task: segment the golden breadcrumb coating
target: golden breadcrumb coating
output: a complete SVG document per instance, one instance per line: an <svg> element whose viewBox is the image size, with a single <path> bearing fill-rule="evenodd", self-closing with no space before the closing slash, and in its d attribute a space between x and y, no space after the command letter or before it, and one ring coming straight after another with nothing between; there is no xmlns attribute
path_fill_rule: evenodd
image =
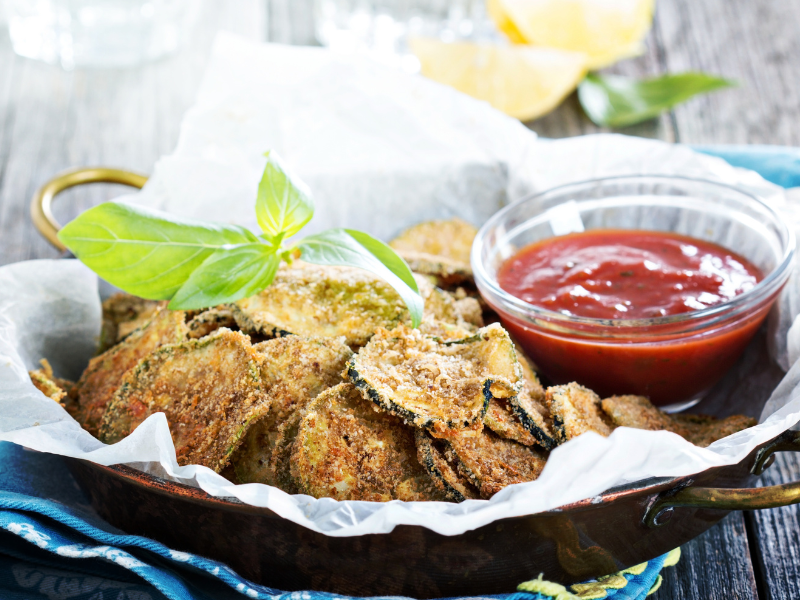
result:
<svg viewBox="0 0 800 600"><path fill-rule="evenodd" d="M242 331L272 337L294 334L310 337L345 337L349 346L364 345L379 327L392 327L404 321L410 321L408 310L400 297L389 284L371 273L356 268L312 265L298 261L292 265L280 268L272 284L259 294L236 302L232 306L235 319Z"/></svg>
<svg viewBox="0 0 800 600"><path fill-rule="evenodd" d="M289 336L263 342L253 347L264 357L261 367L262 384L270 404L269 413L249 430L242 444L231 459L239 483L257 482L276 485L276 464L271 460L279 435L279 429L295 411L305 408L320 392L341 382L341 374L352 353L342 338L306 338L298 336Z"/></svg>
<svg viewBox="0 0 800 600"><path fill-rule="evenodd" d="M600 399L594 392L574 382L566 385L549 387L546 391L546 402L552 416L557 441L562 443L572 439L588 431L593 431L606 437L614 430L614 425L605 413L601 410Z"/></svg>
<svg viewBox="0 0 800 600"><path fill-rule="evenodd" d="M480 496L487 499L508 485L535 480L543 470L548 455L513 441L502 438L490 431L484 429L479 436L455 436L447 440L458 459L460 472L470 480L480 491Z"/></svg>
<svg viewBox="0 0 800 600"><path fill-rule="evenodd" d="M673 432L700 447L705 447L717 440L757 424L757 420L738 415L719 420L714 418L697 415L669 415L654 407L646 397L631 395L620 395L602 400L602 408L616 426L621 426L649 430L664 430Z"/></svg>
<svg viewBox="0 0 800 600"><path fill-rule="evenodd" d="M29 375L34 386L46 396L63 406L67 406L65 400L71 388L75 385L73 382L55 377L50 363L45 359L40 359L41 368L33 371L29 371Z"/></svg>
<svg viewBox="0 0 800 600"><path fill-rule="evenodd" d="M422 222L405 230L388 244L396 250L422 252L432 255L444 257L469 265L471 248L478 231L476 227L458 218L453 218L449 220L437 220Z"/></svg>
<svg viewBox="0 0 800 600"><path fill-rule="evenodd" d="M238 329L230 306L219 306L201 312L192 318L188 323L188 337L192 339L198 339L210 334L222 327L234 330Z"/></svg>
<svg viewBox="0 0 800 600"><path fill-rule="evenodd" d="M270 406L261 382L261 370L264 357L254 349L246 335L225 329L220 329L211 335L201 339L163 346L146 357L133 369L126 374L103 419L99 438L106 443L115 443L128 435L149 416L160 411L165 414L171 431L179 464L200 464L219 472L224 468L250 427L267 413Z"/></svg>
<svg viewBox="0 0 800 600"><path fill-rule="evenodd" d="M415 439L418 460L428 473L435 484L447 499L457 502L461 502L467 499L476 499L480 497L479 492L466 477L458 471L458 459L452 451L446 441L432 437L422 429L415 429Z"/></svg>
<svg viewBox="0 0 800 600"><path fill-rule="evenodd" d="M489 401L493 398L507 398L517 394L522 386L522 375L508 334L498 325L492 325L465 339L451 342L444 342L403 326L390 331L380 328L373 338L348 364L347 376L361 391L365 398L372 401L388 412L399 416L418 427L430 428L434 434L446 435L449 430L459 430L481 422Z"/></svg>
<svg viewBox="0 0 800 600"><path fill-rule="evenodd" d="M103 326L101 334L101 351L104 351L122 340L135 330L145 325L150 321L157 310L166 307L167 301L148 300L122 292L111 295L102 303L103 321Z"/></svg>
<svg viewBox="0 0 800 600"><path fill-rule="evenodd" d="M185 339L188 331L185 322L185 314L181 311L171 311L165 308L160 308L145 327L135 331L118 344L100 355L92 359L76 385L77 405L76 419L88 431L96 436L106 408L120 385L125 374L138 364L140 360L162 345L176 343Z"/></svg>
<svg viewBox="0 0 800 600"><path fill-rule="evenodd" d="M433 483L416 459L413 430L398 418L381 411L363 399L353 385L342 383L321 393L308 407L299 427L291 459L291 475L302 492L317 497L329 497L339 500L386 501L396 499L409 501L436 499L439 495Z"/></svg>

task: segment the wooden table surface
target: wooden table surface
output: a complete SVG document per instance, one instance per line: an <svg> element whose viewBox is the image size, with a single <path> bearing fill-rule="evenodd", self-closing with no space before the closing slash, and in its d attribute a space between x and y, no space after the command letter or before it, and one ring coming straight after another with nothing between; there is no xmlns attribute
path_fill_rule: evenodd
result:
<svg viewBox="0 0 800 600"><path fill-rule="evenodd" d="M314 43L309 0L239 0L225 3L205 0L186 47L175 56L134 69L65 72L58 68L14 56L6 31L0 32L0 264L58 255L29 224L28 202L36 187L65 168L90 165L110 165L150 173L158 156L171 152L176 144L181 116L192 103L216 32L222 28L255 39L292 43ZM659 0L654 26L648 38L646 55L614 66L613 72L640 75L699 69L739 80L741 86L692 100L659 118L620 132L692 144L754 143L800 145L800 3L766 0ZM665 570L663 585L652 599L795 599L800 597L800 507L731 514L722 523L683 547L683 558L677 567ZM554 112L528 125L539 134L552 138L599 131L581 113L574 95ZM89 206L119 194L119 187L100 185L67 192L55 211L63 222ZM800 459L783 454L763 478L764 485L800 480Z"/></svg>

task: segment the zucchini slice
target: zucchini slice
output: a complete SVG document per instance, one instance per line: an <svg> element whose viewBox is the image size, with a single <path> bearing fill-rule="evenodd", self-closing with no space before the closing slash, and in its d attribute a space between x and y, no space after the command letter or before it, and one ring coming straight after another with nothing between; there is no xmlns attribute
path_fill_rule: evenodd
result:
<svg viewBox="0 0 800 600"><path fill-rule="evenodd" d="M517 347L517 357L522 371L524 383L523 388L519 394L508 399L509 406L525 428L532 434L538 444L546 450L550 450L557 444L550 424L551 416L545 402L545 391L525 354Z"/></svg>
<svg viewBox="0 0 800 600"><path fill-rule="evenodd" d="M421 295L424 301L424 318L431 319L460 327L472 333L484 325L482 309L477 299L465 295L460 287L461 294L446 291L432 284L429 278L418 274L414 274Z"/></svg>
<svg viewBox="0 0 800 600"><path fill-rule="evenodd" d="M474 284L473 273L470 265L457 260L422 252L403 250L398 250L397 254L403 258L413 272L434 278L437 286L447 288L465 283Z"/></svg>
<svg viewBox="0 0 800 600"><path fill-rule="evenodd" d="M345 337L349 345L359 346L366 343L378 327L392 327L411 318L400 296L383 280L363 270L354 268L312 265L296 261L292 266L280 268L272 285L257 295L238 301L232 305L235 320L244 333L273 337L294 334L309 337Z"/></svg>
<svg viewBox="0 0 800 600"><path fill-rule="evenodd" d="M449 448L446 442L432 437L422 429L416 429L415 436L418 460L428 473L433 481L447 499L457 502L461 502L467 499L476 499L480 497L479 492L466 477L458 472L458 460Z"/></svg>
<svg viewBox="0 0 800 600"><path fill-rule="evenodd" d="M455 293L449 292L453 298L456 311L459 317L462 321L479 328L485 326L483 315L483 309L480 302L477 298L465 295L458 292L463 292L463 288L458 288Z"/></svg>
<svg viewBox="0 0 800 600"><path fill-rule="evenodd" d="M276 440L270 456L263 459L268 462L269 475L272 480L271 484L290 494L300 494L301 490L291 474L291 458L295 442L302 420L305 415L305 407L296 410L284 421L279 426Z"/></svg>
<svg viewBox="0 0 800 600"><path fill-rule="evenodd" d="M547 459L546 455L524 445L500 437L487 429L476 435L451 436L448 441L459 462L459 469L480 491L480 496L487 499L508 485L535 480L543 470Z"/></svg>
<svg viewBox="0 0 800 600"><path fill-rule="evenodd" d="M475 327L463 319L461 313L456 305L454 297L446 291L442 290L431 283L428 278L415 274L414 277L417 283L420 294L424 302L424 309L423 318L427 320L433 320L459 327L466 330L470 333L474 333Z"/></svg>
<svg viewBox="0 0 800 600"><path fill-rule="evenodd" d="M29 371L29 376L34 386L46 396L61 405L66 406L65 400L74 383L63 379L56 378L53 373L52 367L46 359L40 359L41 368L33 371Z"/></svg>
<svg viewBox="0 0 800 600"><path fill-rule="evenodd" d="M479 428L488 404L492 398L508 398L517 394L522 386L522 376L511 341L504 329L498 325L492 325L465 339L444 342L403 326L390 331L381 328L364 348L348 362L347 377L359 388L365 399L417 426L431 429L433 434L439 437L477 424Z"/></svg>
<svg viewBox="0 0 800 600"><path fill-rule="evenodd" d="M469 265L471 248L478 231L476 227L458 218L453 218L449 220L435 220L422 222L407 229L391 241L389 245L396 250L419 252L451 259Z"/></svg>
<svg viewBox="0 0 800 600"><path fill-rule="evenodd" d="M651 404L647 398L633 395L612 396L602 401L602 409L611 418L615 425L648 430L665 430L673 432L700 447L705 447L717 440L757 424L757 420L741 415L736 415L719 420L712 417L697 415L670 415L662 412Z"/></svg>
<svg viewBox="0 0 800 600"><path fill-rule="evenodd" d="M291 457L291 474L301 492L318 498L327 497L341 500L389 501L394 499L407 500L421 500L419 480L427 475L417 461L413 430L396 417L386 414L363 400L355 387L347 383L342 383L323 392L309 405L299 427Z"/></svg>
<svg viewBox="0 0 800 600"><path fill-rule="evenodd" d="M492 399L489 404L483 421L484 425L503 438L510 439L525 445L530 446L537 444L537 440L529 430L521 423L519 419L512 410L507 400L500 400Z"/></svg>
<svg viewBox="0 0 800 600"><path fill-rule="evenodd" d="M93 435L97 435L104 412L121 383L124 375L145 357L162 345L178 343L185 339L188 331L185 321L185 313L181 311L171 311L165 308L160 308L145 327L134 331L120 343L98 356L92 359L76 385L77 403L76 420Z"/></svg>
<svg viewBox="0 0 800 600"><path fill-rule="evenodd" d="M234 330L238 328L234 318L232 310L226 306L221 306L209 309L198 314L188 322L188 337L192 339L198 339L210 334L222 327Z"/></svg>
<svg viewBox="0 0 800 600"><path fill-rule="evenodd" d="M254 349L245 335L225 329L204 338L160 347L128 372L104 415L99 438L106 443L115 443L128 435L150 415L159 412L165 413L172 435L179 465L200 464L219 472L223 469L251 426L267 413L270 405L262 387L260 371L264 358Z"/></svg>
<svg viewBox="0 0 800 600"><path fill-rule="evenodd" d="M103 324L101 334L101 351L105 351L122 340L134 331L147 324L159 309L166 307L167 303L163 301L149 300L121 292L108 297L102 304Z"/></svg>
<svg viewBox="0 0 800 600"><path fill-rule="evenodd" d="M342 338L306 338L298 336L290 336L266 341L255 345L254 349L265 359L261 364L261 377L263 388L270 401L269 413L249 429L241 445L230 459L240 483L256 482L277 486L275 467L272 455L280 434L280 426L297 411L302 409L324 390L341 382L341 374L352 353Z"/></svg>
<svg viewBox="0 0 800 600"><path fill-rule="evenodd" d="M592 391L574 382L566 385L549 387L546 391L546 401L553 419L557 443L562 443L574 438L588 431L593 431L606 437L614 430L614 425L609 417L602 411L599 397Z"/></svg>

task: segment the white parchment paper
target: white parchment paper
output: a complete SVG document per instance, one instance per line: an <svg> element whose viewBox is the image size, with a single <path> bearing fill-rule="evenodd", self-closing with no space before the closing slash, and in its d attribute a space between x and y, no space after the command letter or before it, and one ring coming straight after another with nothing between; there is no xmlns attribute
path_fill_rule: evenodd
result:
<svg viewBox="0 0 800 600"><path fill-rule="evenodd" d="M234 485L203 466L178 466L167 422L162 412L148 418L127 439L108 447L83 430L61 407L35 389L26 372L47 356L58 374L76 377L92 353L100 327L100 309L95 276L76 260L42 260L13 264L0 268L0 404L0 440L11 441L36 450L90 460L102 464L126 464L201 488L213 495L235 497L247 503L268 508L297 523L336 537L388 531L398 524L418 524L447 535L454 535L501 518L538 512L598 494L611 487L653 476L679 476L695 473L711 467L739 462L757 445L771 439L800 420L800 363L792 370L771 401L770 414L761 424L702 449L669 432L648 432L624 428L616 430L608 439L589 433L554 450L539 480L506 488L489 501L472 500L461 503L347 502L290 495L262 484Z"/></svg>
<svg viewBox="0 0 800 600"><path fill-rule="evenodd" d="M161 159L145 189L124 199L180 214L253 226L253 203L266 149L276 149L313 190L318 210L307 233L335 226L359 227L385 239L404 227L424 219L459 216L480 224L501 205L537 190L602 175L645 173L679 173L737 184L765 197L796 223L794 202L757 175L680 146L611 134L542 142L521 124L476 101L429 81L319 49L255 44L225 35L218 40L196 104L186 115L176 152ZM50 360L58 376L77 378L93 352L101 325L96 278L76 260L21 262L0 268L0 439L38 450L107 464L125 464L198 487L213 495L234 497L253 505L267 507L291 521L335 537L385 532L400 524L416 524L452 536L501 518L534 513L600 494L606 489L650 477L681 476L740 461L754 448L800 421L800 366L794 366L768 402L760 425L700 449L671 433L618 429L608 439L589 433L554 450L539 480L506 488L489 501L471 500L463 503L343 502L290 495L260 483L235 486L203 466L178 466L165 415L152 415L125 440L107 447L82 430L61 407L36 390L26 374L44 357ZM766 376L763 351L754 345L718 389L715 412L729 415L731 396L746 405L747 396L730 392L748 388L764 397L777 379ZM800 355L800 325L786 343L800 295L794 278L774 321L771 339L784 368L789 366L788 347Z"/></svg>

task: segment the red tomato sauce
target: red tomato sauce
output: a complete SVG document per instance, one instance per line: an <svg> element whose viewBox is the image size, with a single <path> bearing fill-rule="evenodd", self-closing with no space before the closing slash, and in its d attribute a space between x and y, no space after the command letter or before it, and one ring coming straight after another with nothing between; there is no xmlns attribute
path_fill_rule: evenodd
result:
<svg viewBox="0 0 800 600"><path fill-rule="evenodd" d="M685 313L721 303L752 288L763 278L761 271L744 258L720 246L692 238L669 233L623 230L596 230L553 238L528 246L506 260L498 272L498 283L506 292L536 306L567 315L608 319L650 318ZM627 340L624 328L604 326L616 335L583 335L581 326L570 332L533 325L499 311L502 321L544 373L555 385L575 380L605 397L615 394L638 394L648 396L657 405L677 404L702 395L732 366L765 318L774 296L744 316L684 333L681 325L638 328Z"/></svg>
<svg viewBox="0 0 800 600"><path fill-rule="evenodd" d="M670 233L632 230L594 230L549 239L526 247L505 262L498 273L498 284L508 293L531 304L567 315L609 319L651 318L690 312L722 303L754 287L762 278L761 272L744 258L718 245L689 237Z"/></svg>

